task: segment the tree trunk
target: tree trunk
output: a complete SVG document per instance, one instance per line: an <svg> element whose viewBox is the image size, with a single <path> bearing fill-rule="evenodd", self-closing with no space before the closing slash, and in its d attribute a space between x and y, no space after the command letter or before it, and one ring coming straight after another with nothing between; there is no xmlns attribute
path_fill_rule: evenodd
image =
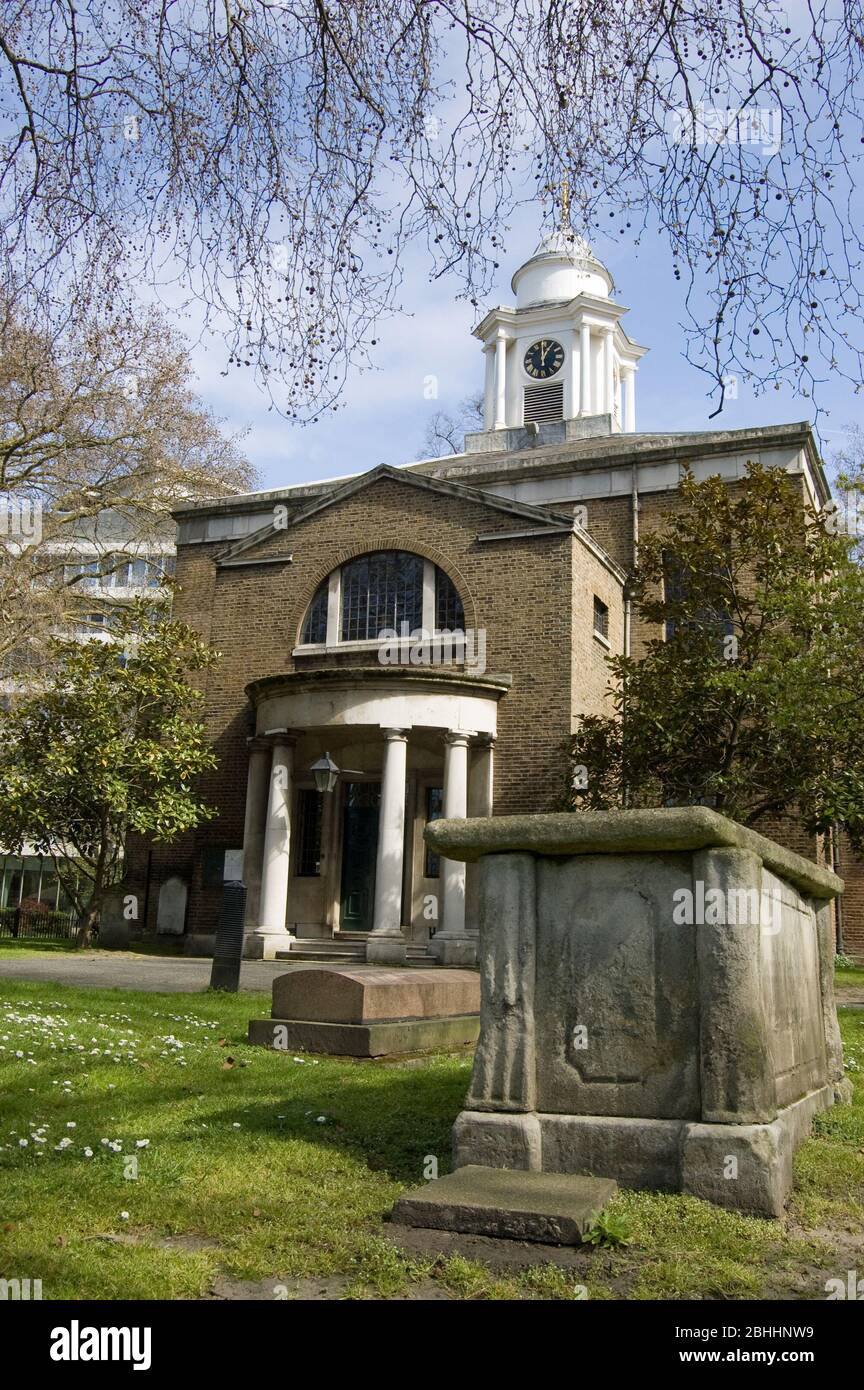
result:
<svg viewBox="0 0 864 1390"><path fill-rule="evenodd" d="M78 949L85 948L91 944L93 934L98 930L100 911L98 906L92 903L79 918L79 922L76 945Z"/></svg>

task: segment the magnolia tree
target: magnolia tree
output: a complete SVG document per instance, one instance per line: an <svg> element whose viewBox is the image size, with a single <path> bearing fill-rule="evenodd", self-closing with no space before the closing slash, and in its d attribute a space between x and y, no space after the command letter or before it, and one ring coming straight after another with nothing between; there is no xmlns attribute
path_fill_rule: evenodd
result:
<svg viewBox="0 0 864 1390"><path fill-rule="evenodd" d="M189 674L209 668L216 656L189 627L139 603L118 614L110 641L54 641L54 674L37 691L0 716L0 841L8 852L21 854L26 841L35 853L52 857L62 886L75 905L79 923L79 945L86 945L97 926L105 894L121 874L125 839L133 831L167 843L212 815L195 791L195 778L216 764L198 713L202 696L190 683Z"/></svg>
<svg viewBox="0 0 864 1390"><path fill-rule="evenodd" d="M861 382L860 288L861 223L851 203L862 134L861 0L790 7L775 0L421 0L152 0L7 0L0 16L0 246L9 302L27 302L55 321L72 302L120 303L143 283L195 302L226 337L224 372L255 371L286 415L308 419L337 404L348 364L374 357L380 318L397 307L405 249L419 243L433 277L449 273L472 303L486 297L501 261L511 216L570 175L572 224L605 251L648 237L666 247L669 270L685 287L687 350L720 408L730 373L762 387L786 382L811 393L827 373Z"/></svg>
<svg viewBox="0 0 864 1390"><path fill-rule="evenodd" d="M640 654L610 656L610 715L583 717L570 743L570 780L566 802L572 809L705 803L750 826L786 814L798 814L811 831L824 832L842 822L858 847L864 842L864 572L850 555L850 540L805 506L786 474L751 464L740 487L731 489L717 476L698 483L688 474L681 486L681 509L667 518L662 530L643 538L631 590L635 617L651 625L654 633Z"/></svg>

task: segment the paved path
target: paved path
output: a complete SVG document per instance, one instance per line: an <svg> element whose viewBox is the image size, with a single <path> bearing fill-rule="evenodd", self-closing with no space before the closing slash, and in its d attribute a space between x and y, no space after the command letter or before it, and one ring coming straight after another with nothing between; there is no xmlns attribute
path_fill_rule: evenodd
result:
<svg viewBox="0 0 864 1390"><path fill-rule="evenodd" d="M202 958L137 956L131 953L94 952L81 955L36 955L19 958L0 957L0 977L60 983L84 987L133 989L149 992L174 992L195 993L207 989L210 981L211 960ZM269 992L273 978L291 969L321 968L308 963L293 965L284 962L244 961L241 968L240 990Z"/></svg>
<svg viewBox="0 0 864 1390"><path fill-rule="evenodd" d="M149 992L201 992L209 987L211 967L210 958L164 957L145 956L127 952L92 951L84 954L23 956L19 959L9 956L0 957L0 977L60 983L84 987L133 989ZM286 962L243 961L241 969L240 990L250 992L269 992L274 977L287 971L339 967L315 962L292 963ZM837 989L837 1003L844 1007L864 1008L864 987L846 986ZM373 970L379 967L351 962L351 970Z"/></svg>

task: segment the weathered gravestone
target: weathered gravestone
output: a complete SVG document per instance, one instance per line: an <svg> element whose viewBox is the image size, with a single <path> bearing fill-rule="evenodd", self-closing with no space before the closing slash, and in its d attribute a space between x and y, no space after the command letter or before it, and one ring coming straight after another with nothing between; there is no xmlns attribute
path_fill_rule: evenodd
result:
<svg viewBox="0 0 864 1390"><path fill-rule="evenodd" d="M129 915L129 903L134 900L131 889L126 885L119 884L109 889L104 898L100 914L98 944L101 948L114 949L128 949L131 937L132 921Z"/></svg>
<svg viewBox="0 0 864 1390"><path fill-rule="evenodd" d="M160 934L180 936L184 933L188 892L187 884L180 877L172 876L161 885L159 893L156 931Z"/></svg>
<svg viewBox="0 0 864 1390"><path fill-rule="evenodd" d="M249 1020L249 1041L283 1051L303 1050L358 1057L372 1057L473 1045L478 1035L480 994L477 972L452 969L389 969L364 966L356 968L295 968L272 981L272 1018Z"/></svg>
<svg viewBox="0 0 864 1390"><path fill-rule="evenodd" d="M440 821L427 827L426 840L439 855L480 862L481 1028L468 1100L454 1127L454 1164L599 1176L636 1188L655 1188L694 1194L726 1207L779 1216L792 1182L792 1156L816 1113L848 1097L833 992L834 945L830 903L844 885L834 874L703 807Z"/></svg>

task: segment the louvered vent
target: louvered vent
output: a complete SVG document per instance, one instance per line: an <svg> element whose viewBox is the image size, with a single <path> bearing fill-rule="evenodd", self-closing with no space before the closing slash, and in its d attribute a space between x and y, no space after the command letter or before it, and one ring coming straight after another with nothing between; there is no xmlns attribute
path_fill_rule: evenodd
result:
<svg viewBox="0 0 864 1390"><path fill-rule="evenodd" d="M524 423L552 421L561 421L563 417L563 382L526 385L524 389L524 408L523 417Z"/></svg>

